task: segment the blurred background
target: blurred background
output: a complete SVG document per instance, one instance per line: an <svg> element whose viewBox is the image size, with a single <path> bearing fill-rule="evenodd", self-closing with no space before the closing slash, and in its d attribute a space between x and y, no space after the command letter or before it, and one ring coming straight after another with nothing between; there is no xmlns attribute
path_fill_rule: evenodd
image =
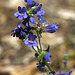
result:
<svg viewBox="0 0 75 75"><path fill-rule="evenodd" d="M0 75L44 75L44 72L40 72L36 67L37 60L36 59L34 56L34 51L26 45L19 39L15 37L14 39L11 35L11 31L17 26L17 22L19 22L20 21L16 18L15 18L13 14L16 12L17 12L17 7L20 6L24 6L25 3L24 0L0 0ZM49 43L51 52L52 57L51 59L52 63L51 65L53 69L54 70L63 72L64 68L63 65L63 61L62 61L64 53L65 52L67 51L69 55L68 70L68 72L71 68L73 70L72 75L75 75L75 0L34 0L37 2L41 4L43 4L43 8L45 11L46 12L43 18L46 19L48 24L51 24L55 22L59 25L59 30L55 33L52 34L48 33L43 33L42 36L41 40L43 49L46 49Z"/></svg>

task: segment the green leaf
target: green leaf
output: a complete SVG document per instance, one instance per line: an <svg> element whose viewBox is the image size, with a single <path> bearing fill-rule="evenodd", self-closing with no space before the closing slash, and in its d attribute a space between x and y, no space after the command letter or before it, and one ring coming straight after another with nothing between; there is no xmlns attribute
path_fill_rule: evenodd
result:
<svg viewBox="0 0 75 75"><path fill-rule="evenodd" d="M47 54L50 53L44 50L43 51L42 50L43 54Z"/></svg>
<svg viewBox="0 0 75 75"><path fill-rule="evenodd" d="M44 53L41 53L38 57L39 62L44 56Z"/></svg>
<svg viewBox="0 0 75 75"><path fill-rule="evenodd" d="M49 52L49 44L47 50L42 50L41 55L40 53L38 57L37 57L39 61L43 59L44 55L44 54L48 54Z"/></svg>

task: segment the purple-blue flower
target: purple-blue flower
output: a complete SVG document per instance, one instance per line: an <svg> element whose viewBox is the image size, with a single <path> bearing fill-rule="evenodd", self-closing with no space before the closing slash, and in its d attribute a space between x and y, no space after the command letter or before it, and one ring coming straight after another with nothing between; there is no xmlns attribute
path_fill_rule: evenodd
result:
<svg viewBox="0 0 75 75"><path fill-rule="evenodd" d="M50 60L51 55L50 54L50 49L48 54L44 54L45 59L49 62Z"/></svg>
<svg viewBox="0 0 75 75"><path fill-rule="evenodd" d="M67 62L68 61L64 60L64 64L67 64Z"/></svg>
<svg viewBox="0 0 75 75"><path fill-rule="evenodd" d="M39 22L44 23L46 23L46 20L41 17L43 16L39 16L37 17L39 21Z"/></svg>
<svg viewBox="0 0 75 75"><path fill-rule="evenodd" d="M42 6L42 5L41 3L38 7L38 4L36 4L36 8L32 10L33 15L34 14L38 14L36 13L39 12L41 10ZM42 10L41 12L43 12Z"/></svg>
<svg viewBox="0 0 75 75"><path fill-rule="evenodd" d="M38 12L42 7L42 4L38 5L40 6L36 6Z"/></svg>
<svg viewBox="0 0 75 75"><path fill-rule="evenodd" d="M46 32L53 33L57 31L55 30L58 30L59 25L56 25L56 22L52 24L45 27L41 27L44 29L48 29L46 30L44 31Z"/></svg>
<svg viewBox="0 0 75 75"><path fill-rule="evenodd" d="M27 0L23 0L26 2L27 2Z"/></svg>
<svg viewBox="0 0 75 75"><path fill-rule="evenodd" d="M55 71L52 71L48 73L51 75L53 75L51 74L55 75Z"/></svg>
<svg viewBox="0 0 75 75"><path fill-rule="evenodd" d="M37 6L40 5L33 0L28 0L30 1L26 0L24 1L27 2L27 7L26 5L27 9L33 7L33 6Z"/></svg>
<svg viewBox="0 0 75 75"><path fill-rule="evenodd" d="M36 15L41 16L45 14L45 10L42 9L36 13L38 14Z"/></svg>
<svg viewBox="0 0 75 75"><path fill-rule="evenodd" d="M27 39L23 42L27 45L29 46L27 47L31 47L34 46L34 47L38 45L37 41L34 39L36 39L36 35L33 35L29 34L28 39Z"/></svg>
<svg viewBox="0 0 75 75"><path fill-rule="evenodd" d="M28 22L24 21L23 20L22 24L27 27L31 27L30 23L28 26Z"/></svg>
<svg viewBox="0 0 75 75"><path fill-rule="evenodd" d="M18 12L14 13L14 16L18 17L19 20L22 20L28 17L28 15L26 13L26 8L25 7L21 8L19 5L18 10Z"/></svg>
<svg viewBox="0 0 75 75"><path fill-rule="evenodd" d="M44 66L41 64L37 64L37 68L44 70L45 70Z"/></svg>
<svg viewBox="0 0 75 75"><path fill-rule="evenodd" d="M34 0L25 0L23 1L27 2L28 5L31 5Z"/></svg>
<svg viewBox="0 0 75 75"><path fill-rule="evenodd" d="M68 73L60 73L56 75L71 75L72 71L72 70Z"/></svg>
<svg viewBox="0 0 75 75"><path fill-rule="evenodd" d="M63 53L66 55L68 55L68 52Z"/></svg>
<svg viewBox="0 0 75 75"><path fill-rule="evenodd" d="M18 22L17 27L13 30L11 31L14 32L10 35L13 35L14 38L15 36L21 38L19 39L24 39L26 36L26 34L22 27L20 26L21 22Z"/></svg>
<svg viewBox="0 0 75 75"><path fill-rule="evenodd" d="M36 23L34 17L30 17L30 19L29 19L31 23L36 25Z"/></svg>

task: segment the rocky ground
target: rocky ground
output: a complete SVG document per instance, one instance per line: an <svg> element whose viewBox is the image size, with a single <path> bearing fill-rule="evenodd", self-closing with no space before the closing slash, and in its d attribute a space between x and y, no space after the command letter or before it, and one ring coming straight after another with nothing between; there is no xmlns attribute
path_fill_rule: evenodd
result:
<svg viewBox="0 0 75 75"><path fill-rule="evenodd" d="M22 41L15 37L14 39L11 35L11 30L12 30L16 27L17 23L19 20L14 17L13 15L17 10L17 8L19 5L24 6L24 2L23 0L17 1L19 0L0 0L0 72L6 72L10 72L10 74L3 74L4 75L34 75L43 75L42 71L41 74L39 73L41 72L37 71L36 64L36 58L34 57L34 53L32 49L27 47ZM51 34L47 33L42 34L42 36L43 36L41 40L42 40L42 45L43 49L47 49L46 48L48 44L51 46L52 62L52 67L56 69L60 69L64 67L63 66L61 63L62 60L61 60L65 51L68 51L69 55L69 60L68 69L72 68L74 71L75 69L75 0L35 0L39 3L41 3L43 4L43 8L46 12L44 18L47 19L49 25L50 24L54 22L58 22L56 23L60 25L59 30L55 33ZM74 75L75 73L75 71L71 74ZM60 66L61 64L61 68ZM1 75L2 75L1 73L0 74Z"/></svg>

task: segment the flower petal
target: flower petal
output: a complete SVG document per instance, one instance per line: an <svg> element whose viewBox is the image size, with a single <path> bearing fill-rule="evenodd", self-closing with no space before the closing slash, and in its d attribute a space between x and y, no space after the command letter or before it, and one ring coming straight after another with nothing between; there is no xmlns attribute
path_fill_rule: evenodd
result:
<svg viewBox="0 0 75 75"><path fill-rule="evenodd" d="M28 43L28 47L32 47L32 43Z"/></svg>
<svg viewBox="0 0 75 75"><path fill-rule="evenodd" d="M34 17L30 17L30 21L31 23L36 25L36 23Z"/></svg>
<svg viewBox="0 0 75 75"><path fill-rule="evenodd" d="M19 11L21 11L21 7L19 5L18 10Z"/></svg>
<svg viewBox="0 0 75 75"><path fill-rule="evenodd" d="M23 15L24 18L27 18L28 16L25 12Z"/></svg>
<svg viewBox="0 0 75 75"><path fill-rule="evenodd" d="M20 12L16 12L15 14L14 12L14 16L18 17L19 13Z"/></svg>
<svg viewBox="0 0 75 75"><path fill-rule="evenodd" d="M33 46L37 46L38 45L37 41L34 41Z"/></svg>
<svg viewBox="0 0 75 75"><path fill-rule="evenodd" d="M30 6L34 0L27 0L27 2Z"/></svg>
<svg viewBox="0 0 75 75"><path fill-rule="evenodd" d="M23 16L21 15L19 15L18 18L19 20L23 20Z"/></svg>
<svg viewBox="0 0 75 75"><path fill-rule="evenodd" d="M53 30L44 30L47 32L52 33L56 32L56 29L51 29Z"/></svg>
<svg viewBox="0 0 75 75"><path fill-rule="evenodd" d="M26 45L29 43L27 38L24 42Z"/></svg>
<svg viewBox="0 0 75 75"><path fill-rule="evenodd" d="M45 14L45 10L41 9L43 10L38 11L37 14L39 16L41 16Z"/></svg>

